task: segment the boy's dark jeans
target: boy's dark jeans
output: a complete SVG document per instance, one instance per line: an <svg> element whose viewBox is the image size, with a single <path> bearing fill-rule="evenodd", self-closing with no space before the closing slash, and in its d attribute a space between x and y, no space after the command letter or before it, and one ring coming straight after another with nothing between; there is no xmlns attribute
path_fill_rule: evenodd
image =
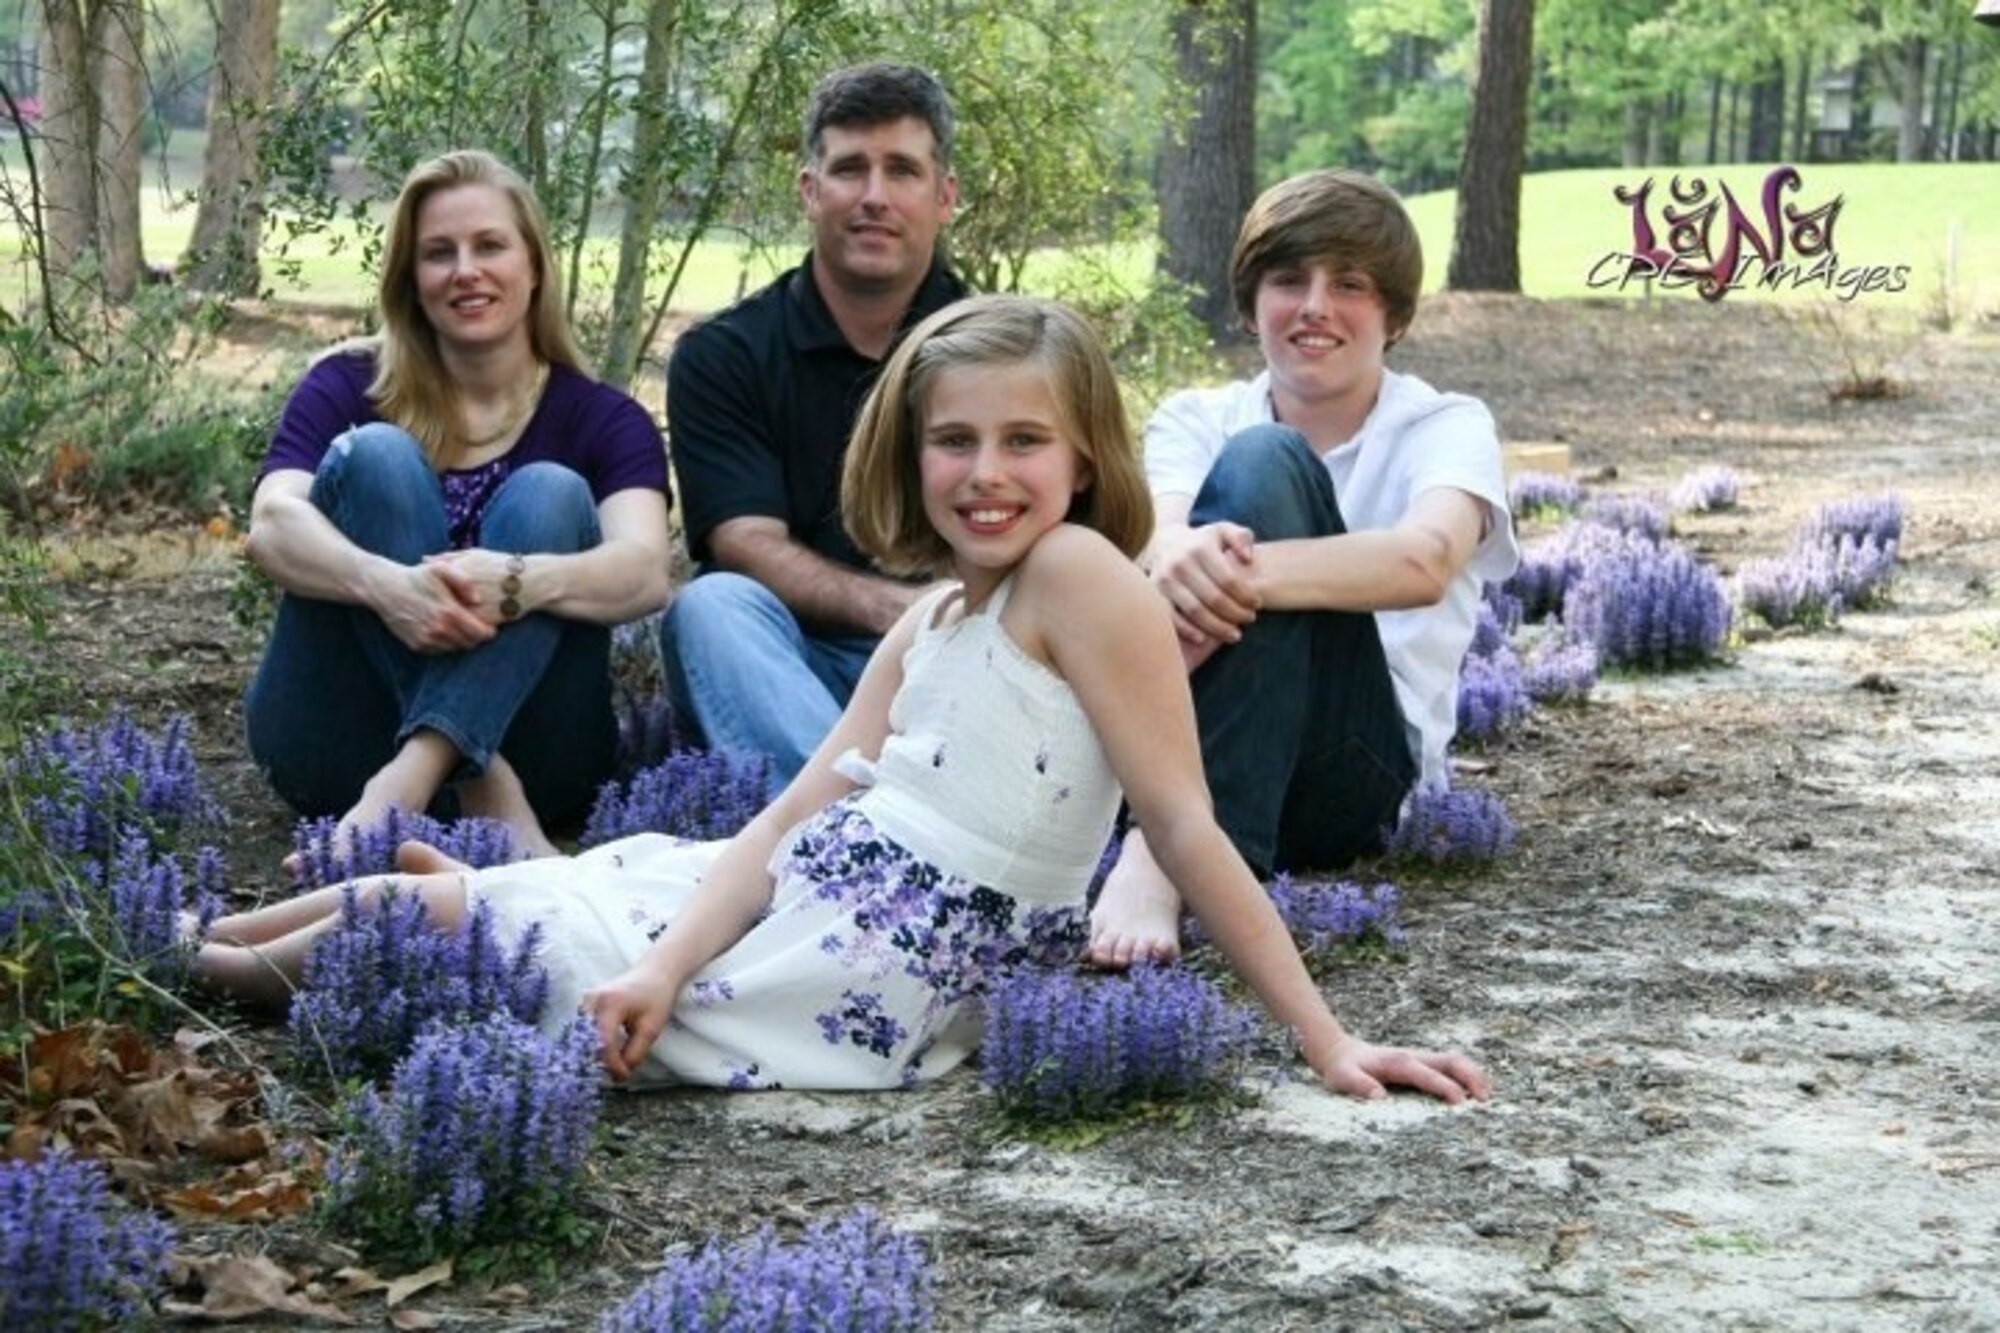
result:
<svg viewBox="0 0 2000 1333"><path fill-rule="evenodd" d="M1261 612L1238 643L1220 648L1191 676L1201 749L1219 823L1257 872L1335 869L1378 849L1417 773L1372 612ZM1346 530L1327 469L1298 431L1269 423L1233 435L1209 474L1191 510L1191 524L1233 521L1250 529L1259 542L1344 534Z"/></svg>

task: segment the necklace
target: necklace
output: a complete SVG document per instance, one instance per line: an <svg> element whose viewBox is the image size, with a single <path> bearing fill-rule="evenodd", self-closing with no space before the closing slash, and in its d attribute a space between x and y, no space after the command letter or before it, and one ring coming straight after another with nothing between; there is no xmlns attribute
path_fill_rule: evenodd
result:
<svg viewBox="0 0 2000 1333"><path fill-rule="evenodd" d="M550 373L549 363L538 361L534 379L527 393L512 403L509 410L498 425L483 435L466 437L465 443L470 450L477 450L489 446L517 432L525 423L538 405Z"/></svg>

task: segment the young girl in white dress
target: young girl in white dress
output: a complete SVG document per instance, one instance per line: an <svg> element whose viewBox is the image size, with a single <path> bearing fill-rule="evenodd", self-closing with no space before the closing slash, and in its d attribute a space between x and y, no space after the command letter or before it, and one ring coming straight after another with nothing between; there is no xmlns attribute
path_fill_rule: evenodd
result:
<svg viewBox="0 0 2000 1333"><path fill-rule="evenodd" d="M920 323L891 358L858 423L843 477L843 513L854 538L890 572L948 577L884 638L842 719L787 790L731 840L703 845L643 834L578 855L471 871L416 843L403 848L402 875L363 882L365 898L396 882L422 894L434 924L455 927L473 899L490 903L503 939L544 922L552 1029L582 1009L596 1023L609 1075L629 1083L844 1089L906 1086L942 1074L977 1048L980 997L1004 968L1077 953L1087 884L1123 793L1147 831L1153 853L1215 941L1332 1090L1369 1098L1402 1084L1453 1102L1488 1095L1488 1077L1464 1054L1375 1046L1346 1032L1331 1014L1266 895L1213 818L1200 764L1189 689L1172 625L1132 558L1150 535L1151 511L1109 358L1081 318L1053 302L995 295L961 302ZM334 924L341 888L217 921L196 962L207 983L247 998L283 1002L315 939Z"/></svg>

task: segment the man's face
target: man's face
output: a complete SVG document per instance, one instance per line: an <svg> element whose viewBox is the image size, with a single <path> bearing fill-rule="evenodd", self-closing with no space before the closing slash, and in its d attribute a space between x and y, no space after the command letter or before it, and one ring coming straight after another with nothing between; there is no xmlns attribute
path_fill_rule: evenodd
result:
<svg viewBox="0 0 2000 1333"><path fill-rule="evenodd" d="M868 293L911 283L929 267L939 232L952 215L958 191L955 176L940 171L934 156L934 138L928 125L919 118L908 117L875 125L825 127L819 158L800 172L800 190L813 231L814 251L821 273L851 292Z"/></svg>

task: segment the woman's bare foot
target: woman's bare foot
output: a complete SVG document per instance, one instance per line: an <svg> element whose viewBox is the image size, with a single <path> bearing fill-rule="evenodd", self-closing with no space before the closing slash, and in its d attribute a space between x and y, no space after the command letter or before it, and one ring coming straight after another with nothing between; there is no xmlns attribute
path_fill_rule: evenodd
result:
<svg viewBox="0 0 2000 1333"><path fill-rule="evenodd" d="M439 733L424 728L411 736L389 763L368 780L356 804L338 822L328 843L336 858L350 858L358 833L379 826L393 810L409 813L425 811L459 758L457 749ZM304 868L301 857L295 852L284 858L280 867L295 880Z"/></svg>
<svg viewBox="0 0 2000 1333"><path fill-rule="evenodd" d="M494 819L506 826L512 838L518 861L561 855L559 849L548 839L527 799L518 775L501 755L495 754L483 774L457 786L462 814Z"/></svg>
<svg viewBox="0 0 2000 1333"><path fill-rule="evenodd" d="M1141 832L1134 830L1126 836L1119 859L1110 873L1090 915L1091 931L1085 957L1093 966L1120 971L1140 962L1170 963L1180 956L1179 926L1181 899L1146 847Z"/></svg>

